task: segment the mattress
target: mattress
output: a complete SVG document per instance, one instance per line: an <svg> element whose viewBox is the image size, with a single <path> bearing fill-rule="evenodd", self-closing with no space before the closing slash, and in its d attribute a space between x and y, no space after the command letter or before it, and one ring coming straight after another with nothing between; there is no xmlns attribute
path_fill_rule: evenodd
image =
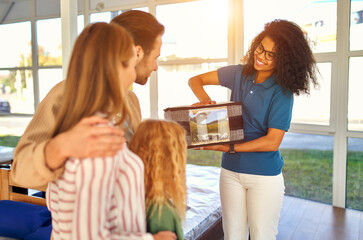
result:
<svg viewBox="0 0 363 240"><path fill-rule="evenodd" d="M186 213L186 221L183 227L184 235L186 240L192 240L197 238L212 226L222 215L221 208L219 190L219 186L220 168L211 166L200 166L189 164L187 164L186 170L186 174L188 193L187 205L189 208Z"/></svg>
<svg viewBox="0 0 363 240"><path fill-rule="evenodd" d="M13 153L15 148L11 147L0 146L0 164L3 163L7 162L13 159Z"/></svg>

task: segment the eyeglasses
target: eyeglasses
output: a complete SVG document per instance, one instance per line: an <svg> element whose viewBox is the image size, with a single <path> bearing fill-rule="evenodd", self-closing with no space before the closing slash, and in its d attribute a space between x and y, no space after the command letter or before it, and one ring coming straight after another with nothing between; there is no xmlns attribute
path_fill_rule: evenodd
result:
<svg viewBox="0 0 363 240"><path fill-rule="evenodd" d="M256 53L260 54L264 52L264 57L267 59L265 60L272 61L273 61L275 57L275 53L270 51L266 51L261 43L260 43L255 50Z"/></svg>

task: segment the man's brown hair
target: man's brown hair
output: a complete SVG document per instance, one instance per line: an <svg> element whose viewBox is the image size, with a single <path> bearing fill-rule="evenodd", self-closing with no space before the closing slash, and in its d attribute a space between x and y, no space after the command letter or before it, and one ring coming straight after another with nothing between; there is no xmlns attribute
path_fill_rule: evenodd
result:
<svg viewBox="0 0 363 240"><path fill-rule="evenodd" d="M160 23L157 20L154 16L149 13L137 10L130 10L121 14L114 18L113 18L111 22L115 23L123 27L130 33L133 38L136 45L140 45L143 49L145 56L149 54L153 48L155 41L157 37L164 34L164 26Z"/></svg>

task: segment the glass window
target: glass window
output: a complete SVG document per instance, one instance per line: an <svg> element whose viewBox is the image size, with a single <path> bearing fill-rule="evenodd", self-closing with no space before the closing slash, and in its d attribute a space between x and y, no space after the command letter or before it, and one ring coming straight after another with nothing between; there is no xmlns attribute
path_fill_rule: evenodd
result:
<svg viewBox="0 0 363 240"><path fill-rule="evenodd" d="M362 92L363 86L361 70L363 65L363 57L352 57L349 61L349 86L348 109L348 130L357 131L363 131L363 114L362 107L363 97Z"/></svg>
<svg viewBox="0 0 363 240"><path fill-rule="evenodd" d="M10 24L1 24L0 27L0 63L0 68L15 67L25 67L32 66L31 41L31 25L29 21L27 22L16 23Z"/></svg>
<svg viewBox="0 0 363 240"><path fill-rule="evenodd" d="M350 36L350 50L363 50L363 33L362 35L363 29L363 0L351 0L351 15Z"/></svg>
<svg viewBox="0 0 363 240"><path fill-rule="evenodd" d="M142 118L150 118L151 114L150 113L150 79L145 85L141 85L134 83L133 86L133 90L134 92L137 96L139 100L140 106L141 108Z"/></svg>
<svg viewBox="0 0 363 240"><path fill-rule="evenodd" d="M90 23L99 22L107 22L107 23L111 21L112 18L111 13L112 12L101 12L99 13L94 13L90 14Z"/></svg>
<svg viewBox="0 0 363 240"><path fill-rule="evenodd" d="M0 102L1 104L0 111L2 114L15 113L19 113L34 114L34 99L33 82L32 71L28 70L19 70L17 71L0 71Z"/></svg>
<svg viewBox="0 0 363 240"><path fill-rule="evenodd" d="M357 138L348 138L347 168L347 197L346 204L348 208L356 209L362 211L363 209L363 193L362 189L363 171L363 139Z"/></svg>
<svg viewBox="0 0 363 240"><path fill-rule="evenodd" d="M311 94L309 95L305 95L295 96L292 121L294 123L314 124L325 125L329 125L330 115L330 102L331 80L331 63L318 63L317 65L319 69L320 74L318 74L318 81L320 85L319 89L315 89L312 85L310 90Z"/></svg>
<svg viewBox="0 0 363 240"><path fill-rule="evenodd" d="M51 89L52 88L58 83L63 80L62 77L63 77L62 73L62 69L40 69L39 72L39 101L42 101L43 99Z"/></svg>
<svg viewBox="0 0 363 240"><path fill-rule="evenodd" d="M212 166L221 167L222 153L223 152L216 151L196 150L188 149L187 156L187 162L188 164L192 164L204 166Z"/></svg>
<svg viewBox="0 0 363 240"><path fill-rule="evenodd" d="M84 28L84 15L78 15L77 18L77 31L78 35L81 33Z"/></svg>
<svg viewBox="0 0 363 240"><path fill-rule="evenodd" d="M5 138L12 139L10 143L9 141L8 144L4 145L7 146L15 147L20 137L24 132L29 123L32 119L32 116L1 116L0 119L0 131L1 135L0 136L0 140L3 136ZM6 135L11 135L9 136ZM14 136L19 136L17 137Z"/></svg>
<svg viewBox="0 0 363 240"><path fill-rule="evenodd" d="M168 107L172 107L184 105L190 105L194 103L198 102L198 100L188 85L188 81L190 77L206 72L215 70L221 67L226 65L226 63L202 63L204 64L182 65L177 65L159 66L158 73L158 114L159 118L164 118L164 109ZM218 102L223 102L227 101L227 89L220 86L206 86L205 88L210 97L214 100Z"/></svg>
<svg viewBox="0 0 363 240"><path fill-rule="evenodd" d="M260 32L263 30L264 24L275 19L287 19L296 23L302 27L307 33L312 48L314 52L332 52L336 51L336 34L337 26L336 22L337 10L337 4L336 0L328 1L315 1L311 0L303 1L294 1L278 0L274 1L264 0L246 0L244 3L244 25L244 30L245 44L244 48L246 52L251 43L252 39Z"/></svg>
<svg viewBox="0 0 363 240"><path fill-rule="evenodd" d="M218 58L227 58L227 30L228 24L227 9L228 1L224 0L211 0L209 1L197 1L157 6L156 11L157 18L165 27L165 33L163 36L163 42L160 60L173 60L183 58L197 58L201 59Z"/></svg>
<svg viewBox="0 0 363 240"><path fill-rule="evenodd" d="M54 18L56 19L37 20L37 29L38 51L38 56L39 66L49 66L62 65L62 47L61 24L61 18Z"/></svg>
<svg viewBox="0 0 363 240"><path fill-rule="evenodd" d="M149 1L147 0L121 0L123 1L117 0L106 0L108 1L103 1L104 3L104 8L111 8L120 7L120 5L128 5L132 4L134 5L140 3L146 3ZM95 9L99 1L100 3L100 0L90 0L90 7L91 9Z"/></svg>
<svg viewBox="0 0 363 240"><path fill-rule="evenodd" d="M281 144L280 149L285 164L282 170L284 177L286 195L317 201L332 204L332 187L333 155L334 138L330 136L315 135L307 134L286 133L284 138Z"/></svg>
<svg viewBox="0 0 363 240"><path fill-rule="evenodd" d="M139 8L133 8L133 10L137 10L147 12L149 12L148 7L141 7Z"/></svg>
<svg viewBox="0 0 363 240"><path fill-rule="evenodd" d="M105 22L109 23L112 19L122 13L124 11L114 11L112 12L106 12L92 13L90 16L90 23L99 22ZM141 8L135 8L132 10L138 10L148 12L148 8L147 7L143 7ZM128 10L123 10L126 11Z"/></svg>

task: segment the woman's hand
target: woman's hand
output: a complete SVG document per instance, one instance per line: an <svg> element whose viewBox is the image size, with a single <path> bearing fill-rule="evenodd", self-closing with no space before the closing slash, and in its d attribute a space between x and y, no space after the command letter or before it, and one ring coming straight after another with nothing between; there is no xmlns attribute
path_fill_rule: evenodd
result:
<svg viewBox="0 0 363 240"><path fill-rule="evenodd" d="M191 105L193 107L203 106L207 105L211 105L216 104L216 101L209 100L205 100L205 101L198 102Z"/></svg>

